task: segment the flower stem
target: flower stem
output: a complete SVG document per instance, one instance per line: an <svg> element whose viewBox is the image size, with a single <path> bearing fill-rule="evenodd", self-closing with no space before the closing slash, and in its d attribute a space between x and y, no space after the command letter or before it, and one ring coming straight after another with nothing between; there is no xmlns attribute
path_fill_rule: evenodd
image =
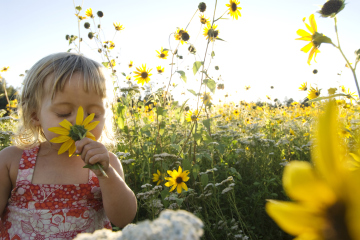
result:
<svg viewBox="0 0 360 240"><path fill-rule="evenodd" d="M344 58L347 64L347 65L351 70L354 77L355 83L357 88L358 96L359 97L360 97L360 93L359 86L356 75L355 70L351 65L344 54L340 46L339 36L338 35L337 24L337 20L336 15L334 19L335 25L335 30L337 38L338 46L337 46L333 44L333 46L337 48L340 52Z"/></svg>

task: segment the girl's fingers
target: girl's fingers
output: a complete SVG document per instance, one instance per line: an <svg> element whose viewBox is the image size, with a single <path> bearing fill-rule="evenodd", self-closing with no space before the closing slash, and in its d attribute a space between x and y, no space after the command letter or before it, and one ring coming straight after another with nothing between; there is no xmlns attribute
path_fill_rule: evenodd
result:
<svg viewBox="0 0 360 240"><path fill-rule="evenodd" d="M100 148L92 148L90 149L86 151L85 150L83 154L82 152L82 158L86 164L95 164L89 161L92 157L97 156L103 156L104 152L104 149ZM86 149L86 148L87 147L83 148Z"/></svg>

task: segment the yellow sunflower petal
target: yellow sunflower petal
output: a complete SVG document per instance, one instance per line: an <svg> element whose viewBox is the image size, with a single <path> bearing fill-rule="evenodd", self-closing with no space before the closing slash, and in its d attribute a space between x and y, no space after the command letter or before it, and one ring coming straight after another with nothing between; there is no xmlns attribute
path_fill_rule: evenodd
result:
<svg viewBox="0 0 360 240"><path fill-rule="evenodd" d="M76 119L76 124L78 125L82 125L84 118L84 112L82 107L81 105L78 109Z"/></svg>
<svg viewBox="0 0 360 240"><path fill-rule="evenodd" d="M94 119L95 113L92 113L86 117L82 124L82 125L86 126L88 124Z"/></svg>
<svg viewBox="0 0 360 240"><path fill-rule="evenodd" d="M174 184L170 190L170 192L174 190L176 188L177 184Z"/></svg>
<svg viewBox="0 0 360 240"><path fill-rule="evenodd" d="M187 185L183 182L182 181L181 186L185 191L188 191L188 189Z"/></svg>
<svg viewBox="0 0 360 240"><path fill-rule="evenodd" d="M178 173L180 176L182 174L182 170L181 166L179 166Z"/></svg>
<svg viewBox="0 0 360 240"><path fill-rule="evenodd" d="M177 184L177 191L179 194L183 191L182 190L181 184Z"/></svg>
<svg viewBox="0 0 360 240"><path fill-rule="evenodd" d="M71 137L62 135L63 136L59 136L54 138L50 140L50 142L55 143L62 143L68 141L70 138L71 140Z"/></svg>
<svg viewBox="0 0 360 240"><path fill-rule="evenodd" d="M311 37L312 35L306 31L302 29L299 29L299 31L298 29L296 33L300 36L303 37Z"/></svg>
<svg viewBox="0 0 360 240"><path fill-rule="evenodd" d="M71 157L74 153L76 150L75 142L73 142L70 147L69 150L69 157Z"/></svg>
<svg viewBox="0 0 360 240"><path fill-rule="evenodd" d="M95 141L96 141L96 139L94 135L90 132L89 131L86 133L86 137L91 139Z"/></svg>
<svg viewBox="0 0 360 240"><path fill-rule="evenodd" d="M313 34L315 33L311 27L306 23L304 22L307 29Z"/></svg>
<svg viewBox="0 0 360 240"><path fill-rule="evenodd" d="M313 43L311 42L309 43L302 48L301 51L305 52L306 53L313 47Z"/></svg>
<svg viewBox="0 0 360 240"><path fill-rule="evenodd" d="M325 223L325 219L322 215L317 209L306 207L306 206L291 202L287 202L270 200L266 204L266 211L271 218L286 232L292 235L296 236L306 232L313 233L323 229Z"/></svg>
<svg viewBox="0 0 360 240"><path fill-rule="evenodd" d="M345 156L345 152L344 148L340 142L338 134L339 124L338 117L338 109L335 102L329 102L325 109L325 111L319 118L316 134L316 141L314 149L311 150L313 160L315 164L321 175L337 193L341 192L341 181L338 180L343 178L343 170L342 172L344 166L342 160L344 160L342 156Z"/></svg>
<svg viewBox="0 0 360 240"><path fill-rule="evenodd" d="M170 187L174 185L175 184L171 182L167 182L166 181L165 186Z"/></svg>
<svg viewBox="0 0 360 240"><path fill-rule="evenodd" d="M303 37L294 39L297 40L310 41L312 40L312 36L305 36Z"/></svg>
<svg viewBox="0 0 360 240"><path fill-rule="evenodd" d="M84 126L84 128L88 130L89 131L93 130L100 122L101 121L95 121L93 122L92 122Z"/></svg>
<svg viewBox="0 0 360 240"><path fill-rule="evenodd" d="M61 126L68 130L70 130L70 128L72 125L68 120L64 119L63 121L59 123L60 125Z"/></svg>
<svg viewBox="0 0 360 240"><path fill-rule="evenodd" d="M291 199L300 201L306 204L314 205L319 206L329 206L335 203L336 197L334 193L324 182L319 179L310 163L302 161L292 161L284 168L283 179L283 185L284 189L287 194Z"/></svg>
<svg viewBox="0 0 360 240"><path fill-rule="evenodd" d="M313 29L313 33L312 31L313 35L316 31L317 33L317 26L314 15L315 14L311 14L309 18L310 23L311 27Z"/></svg>
<svg viewBox="0 0 360 240"><path fill-rule="evenodd" d="M157 170L158 175L160 176L161 174L159 170Z"/></svg>
<svg viewBox="0 0 360 240"><path fill-rule="evenodd" d="M67 140L67 141L63 143L58 152L58 154L61 154L68 150L70 147L74 142L74 140L72 139L71 139Z"/></svg>
<svg viewBox="0 0 360 240"><path fill-rule="evenodd" d="M50 131L57 134L64 135L65 135L65 136L69 134L69 130L66 129L62 127L52 127L48 129Z"/></svg>

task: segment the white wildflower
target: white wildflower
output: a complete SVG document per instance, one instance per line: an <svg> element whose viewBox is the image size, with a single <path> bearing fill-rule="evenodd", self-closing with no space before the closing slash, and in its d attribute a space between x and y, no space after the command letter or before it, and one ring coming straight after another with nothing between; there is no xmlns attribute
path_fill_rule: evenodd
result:
<svg viewBox="0 0 360 240"><path fill-rule="evenodd" d="M222 194L224 194L234 189L232 187L228 187L226 188L222 191Z"/></svg>

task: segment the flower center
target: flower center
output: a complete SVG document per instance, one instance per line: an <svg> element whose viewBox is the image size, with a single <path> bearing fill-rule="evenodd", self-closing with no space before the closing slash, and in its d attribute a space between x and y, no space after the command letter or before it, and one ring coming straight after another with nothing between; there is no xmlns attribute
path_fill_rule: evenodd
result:
<svg viewBox="0 0 360 240"><path fill-rule="evenodd" d="M235 12L237 10L237 6L236 3L232 3L231 6L232 11Z"/></svg>
<svg viewBox="0 0 360 240"><path fill-rule="evenodd" d="M331 1L327 1L323 6L321 10L321 14L326 15L330 15L334 13L337 13L340 9L343 4L343 2L339 0L329 0Z"/></svg>
<svg viewBox="0 0 360 240"><path fill-rule="evenodd" d="M328 222L326 223L329 223L325 226L324 233L324 239L327 240L336 240L334 239L350 240L351 238L349 235L349 233L346 221L346 207L343 203L339 202L337 202L332 206L327 209L326 215Z"/></svg>
<svg viewBox="0 0 360 240"><path fill-rule="evenodd" d="M184 41L188 41L190 37L188 33L187 32L183 32L181 35L182 40Z"/></svg>
<svg viewBox="0 0 360 240"><path fill-rule="evenodd" d="M165 56L164 52L163 54L162 52L160 55L160 58L164 58Z"/></svg>
<svg viewBox="0 0 360 240"><path fill-rule="evenodd" d="M142 78L145 79L148 77L148 73L146 72L142 72L141 75Z"/></svg>
<svg viewBox="0 0 360 240"><path fill-rule="evenodd" d="M80 139L84 138L87 132L87 131L83 125L77 125L75 124L74 126L70 126L69 136L68 134L68 136L72 138L75 141L82 140Z"/></svg>
<svg viewBox="0 0 360 240"><path fill-rule="evenodd" d="M183 181L182 177L177 177L176 180L177 184L179 184L183 182Z"/></svg>

